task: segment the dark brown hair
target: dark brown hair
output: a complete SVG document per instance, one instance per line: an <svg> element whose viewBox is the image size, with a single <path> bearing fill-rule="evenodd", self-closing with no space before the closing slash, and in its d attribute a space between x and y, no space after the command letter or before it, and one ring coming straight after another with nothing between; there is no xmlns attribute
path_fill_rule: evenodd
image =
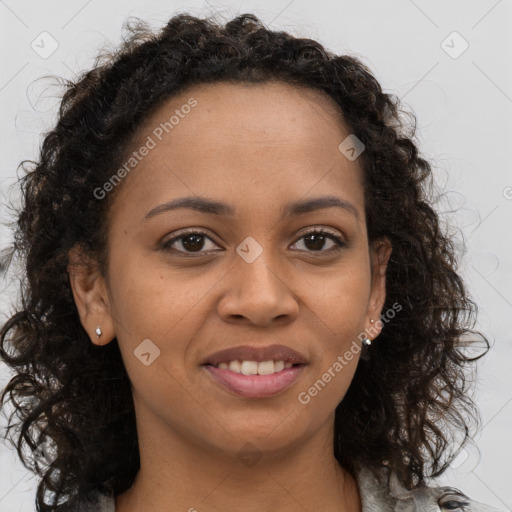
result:
<svg viewBox="0 0 512 512"><path fill-rule="evenodd" d="M386 235L393 248L387 271L387 294L384 312L399 303L401 312L389 320L366 358L361 359L347 394L336 409L334 453L339 463L353 473L356 464L389 465L410 488L444 471L468 437L471 421L478 421L478 412L468 395L466 372L473 361L458 348L459 338L472 339L476 309L458 273L454 245L433 208L434 194L431 165L421 157L413 140L416 125L407 129L398 97L386 93L359 58L331 53L318 42L267 29L255 15L243 14L225 24L180 13L157 33L141 20L125 24L128 36L118 50L100 53L92 69L73 81L66 81L57 124L45 137L38 161L22 161L25 174L19 181L23 202L14 224L14 243L5 263L11 264L15 255L23 262L19 306L0 332L0 356L15 373L2 394L2 405L7 397L14 407L8 431L18 426L13 442L23 463L41 477L37 492L38 511L58 511L65 500L72 505L95 491L120 493L131 487L140 465L131 386L115 339L103 348L92 344L81 324L70 287L67 252L77 243L99 263L104 276L107 268L106 229L109 209L115 196L111 194L99 202L92 192L106 182L125 158L141 124L165 100L196 84L224 81L261 83L272 79L325 92L341 107L348 130L364 143L365 150L360 157L363 170L368 239L371 245ZM34 451L44 442L52 457L37 457ZM31 450L28 456L21 451L26 444ZM44 498L47 493L53 495L49 505Z"/></svg>

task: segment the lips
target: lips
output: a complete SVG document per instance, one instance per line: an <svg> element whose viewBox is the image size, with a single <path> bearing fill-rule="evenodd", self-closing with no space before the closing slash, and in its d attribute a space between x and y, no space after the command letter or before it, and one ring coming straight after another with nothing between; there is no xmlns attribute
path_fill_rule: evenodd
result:
<svg viewBox="0 0 512 512"><path fill-rule="evenodd" d="M207 364L202 367L206 374L210 376L214 382L230 393L240 397L251 399L258 399L278 396L297 382L307 366L303 364L295 365L289 368L270 375L246 375L219 368L215 366Z"/></svg>
<svg viewBox="0 0 512 512"><path fill-rule="evenodd" d="M274 344L266 347L257 347L244 345L225 349L216 352L207 357L202 365L216 365L221 362L233 361L233 360L262 362L271 360L289 362L293 364L307 364L306 358L299 352L283 345L278 345Z"/></svg>

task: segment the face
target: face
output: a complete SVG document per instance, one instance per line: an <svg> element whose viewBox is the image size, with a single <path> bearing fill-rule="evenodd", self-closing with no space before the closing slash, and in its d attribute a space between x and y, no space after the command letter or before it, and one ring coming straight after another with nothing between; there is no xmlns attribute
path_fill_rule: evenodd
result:
<svg viewBox="0 0 512 512"><path fill-rule="evenodd" d="M107 279L91 273L86 281L72 280L73 291L83 325L98 346L117 338L133 390L138 426L146 421L162 426L174 435L222 452L237 452L248 440L262 450L278 450L304 441L328 421L347 390L359 361L360 333L371 326L370 319L378 320L385 298L385 267L391 251L387 241L370 251L367 236L360 162L348 160L337 147L349 135L336 104L320 92L274 82L262 84L208 84L194 87L166 102L146 121L133 148L141 158L119 184L109 218L109 254ZM216 351L247 345L259 350L277 344L294 350L303 358L300 366L279 370L279 362L273 368L281 377L236 374L236 384L222 384L221 368L213 370L204 364ZM267 381L265 391L246 383L260 377ZM174 207L169 204L183 198L196 199ZM285 359L286 352L277 352L270 360ZM199 198L224 205L199 204ZM99 324L103 332L99 339L94 332Z"/></svg>

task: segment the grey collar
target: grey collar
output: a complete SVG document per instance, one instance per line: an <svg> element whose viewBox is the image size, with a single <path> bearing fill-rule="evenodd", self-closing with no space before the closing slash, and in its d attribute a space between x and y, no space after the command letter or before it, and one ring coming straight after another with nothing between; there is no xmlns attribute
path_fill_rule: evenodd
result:
<svg viewBox="0 0 512 512"><path fill-rule="evenodd" d="M383 466L376 468L365 466L359 466L356 472L356 476L362 503L362 512L443 512L447 511L464 512L506 512L501 510L488 506L473 500L456 488L444 486L438 487L422 486L409 490L404 486L395 473L390 471L389 467Z"/></svg>

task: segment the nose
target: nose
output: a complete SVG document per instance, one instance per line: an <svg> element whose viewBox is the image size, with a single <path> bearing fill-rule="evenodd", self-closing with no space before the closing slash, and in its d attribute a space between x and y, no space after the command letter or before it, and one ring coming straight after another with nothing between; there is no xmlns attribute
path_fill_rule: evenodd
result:
<svg viewBox="0 0 512 512"><path fill-rule="evenodd" d="M264 253L251 263L239 260L226 277L229 281L228 290L218 302L217 311L219 316L225 321L230 323L239 322L262 326L268 326L277 321L284 324L292 321L298 316L299 304L293 290L293 283L288 275L286 276L276 268L271 268L271 263L265 258Z"/></svg>

